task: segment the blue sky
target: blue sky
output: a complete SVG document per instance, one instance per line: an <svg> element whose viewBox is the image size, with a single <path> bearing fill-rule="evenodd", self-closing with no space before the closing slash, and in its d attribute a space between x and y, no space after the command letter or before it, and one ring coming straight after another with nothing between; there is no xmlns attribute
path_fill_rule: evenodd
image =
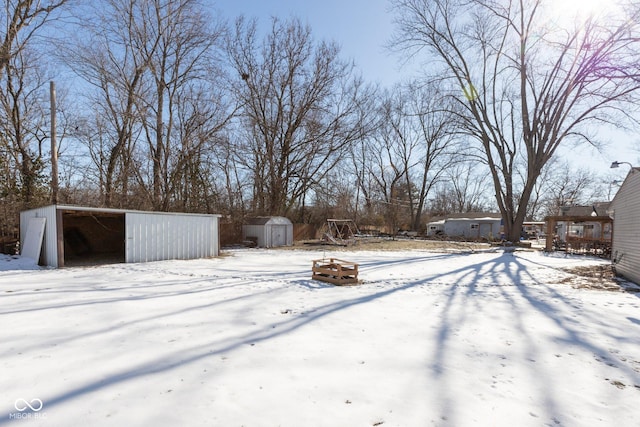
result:
<svg viewBox="0 0 640 427"><path fill-rule="evenodd" d="M335 41L342 47L342 59L353 59L367 81L390 85L408 75L410 71L399 69L402 59L387 51L384 46L391 36L393 29L393 16L389 10L389 2L385 0L332 0L312 1L290 0L217 0L214 4L226 19L232 21L236 16L243 14L248 17L257 17L262 25L269 23L270 16L276 16L281 18L298 17L305 23L309 24L316 39Z"/></svg>
<svg viewBox="0 0 640 427"><path fill-rule="evenodd" d="M214 4L225 19L232 21L240 14L258 18L261 24L267 24L271 16L286 18L294 16L309 24L316 39L332 40L342 45L343 59L353 59L366 80L388 86L412 75L412 70L418 69L416 65L401 66L403 59L385 49L384 45L392 37L393 27L393 15L389 10L389 0L324 0L320 1L288 0L217 0ZM575 167L587 167L597 173L623 177L627 172L625 168L610 170L609 166L613 160L623 160L638 163L638 153L632 150L632 146L637 145L638 137L627 133L621 133L611 137L607 148L600 152L589 146L561 150L561 155L566 156Z"/></svg>

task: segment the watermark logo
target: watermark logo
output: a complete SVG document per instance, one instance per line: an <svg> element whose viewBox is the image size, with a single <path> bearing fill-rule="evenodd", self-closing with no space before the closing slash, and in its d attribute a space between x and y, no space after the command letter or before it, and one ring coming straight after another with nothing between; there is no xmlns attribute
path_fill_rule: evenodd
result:
<svg viewBox="0 0 640 427"><path fill-rule="evenodd" d="M14 408L19 412L13 412L9 413L9 419L42 419L46 418L46 412L39 412L43 409L44 405L41 399L35 398L29 400L22 398L17 398L14 403Z"/></svg>
<svg viewBox="0 0 640 427"><path fill-rule="evenodd" d="M21 412L27 410L28 407L31 411L38 412L43 408L43 403L40 399L36 398L29 401L24 399L20 398L15 401L14 405L15 409Z"/></svg>

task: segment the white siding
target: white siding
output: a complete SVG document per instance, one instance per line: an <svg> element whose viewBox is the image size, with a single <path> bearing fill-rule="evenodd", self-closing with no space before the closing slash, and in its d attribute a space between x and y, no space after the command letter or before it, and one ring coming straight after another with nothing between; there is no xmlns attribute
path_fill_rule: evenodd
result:
<svg viewBox="0 0 640 427"><path fill-rule="evenodd" d="M435 236L439 234L444 232L445 225L445 221L443 220L439 220L441 221L435 221L427 223L427 236Z"/></svg>
<svg viewBox="0 0 640 427"><path fill-rule="evenodd" d="M219 252L218 243L218 217L213 215L168 214L143 212L126 212L125 217L125 224L126 231L125 256L126 262L145 262L172 259L187 259L217 256Z"/></svg>
<svg viewBox="0 0 640 427"><path fill-rule="evenodd" d="M462 236L466 238L477 238L481 237L498 239L500 236L500 219L486 218L468 219L466 218L462 219L455 218L451 219L446 219L444 225L444 233L448 236Z"/></svg>
<svg viewBox="0 0 640 427"><path fill-rule="evenodd" d="M244 225L243 227L244 235L247 237L245 238L254 237L257 239L256 244L258 247L266 247L267 243L266 233L267 229L267 225Z"/></svg>
<svg viewBox="0 0 640 427"><path fill-rule="evenodd" d="M20 240L22 245L25 240L27 225L30 218L42 217L46 219L42 250L40 258L44 264L54 267L58 267L57 229L56 210L56 206L51 205L43 207L20 212Z"/></svg>
<svg viewBox="0 0 640 427"><path fill-rule="evenodd" d="M243 225L243 235L245 239L253 238L257 238L256 245L259 247L265 247L267 248L279 246L288 246L293 245L293 225L290 220L284 217L271 217L262 224L247 224Z"/></svg>
<svg viewBox="0 0 640 427"><path fill-rule="evenodd" d="M640 284L640 169L633 169L627 177L614 199L611 206L614 212L614 224L612 250L612 258L614 262L619 259L615 266L617 273L635 282Z"/></svg>

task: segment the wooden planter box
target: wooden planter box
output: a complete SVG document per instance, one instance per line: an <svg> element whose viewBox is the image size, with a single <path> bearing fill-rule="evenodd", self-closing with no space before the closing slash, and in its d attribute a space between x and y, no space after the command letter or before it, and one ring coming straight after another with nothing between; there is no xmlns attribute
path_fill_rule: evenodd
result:
<svg viewBox="0 0 640 427"><path fill-rule="evenodd" d="M358 282L358 264L334 258L314 260L312 268L312 279L318 280L338 285L353 284Z"/></svg>

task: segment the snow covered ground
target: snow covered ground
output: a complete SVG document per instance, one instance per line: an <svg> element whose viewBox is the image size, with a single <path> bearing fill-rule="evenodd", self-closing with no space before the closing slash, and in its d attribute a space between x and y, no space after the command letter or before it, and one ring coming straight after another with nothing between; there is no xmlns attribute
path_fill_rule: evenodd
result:
<svg viewBox="0 0 640 427"><path fill-rule="evenodd" d="M1 256L0 270L0 426L474 426L634 426L640 424L640 294L573 288L576 278L560 268L606 263L598 259L531 252L482 251L473 253L393 252L364 251L335 253L249 249L232 251L222 258L58 269L39 269L28 260ZM342 288L310 279L312 260L333 255L359 264L361 284Z"/></svg>

